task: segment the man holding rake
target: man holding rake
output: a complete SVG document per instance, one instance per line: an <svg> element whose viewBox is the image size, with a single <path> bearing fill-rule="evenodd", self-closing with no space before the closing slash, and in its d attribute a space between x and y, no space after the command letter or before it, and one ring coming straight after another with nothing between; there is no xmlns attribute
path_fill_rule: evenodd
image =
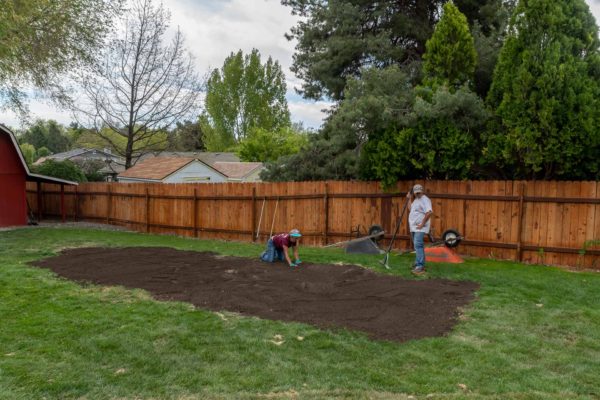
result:
<svg viewBox="0 0 600 400"><path fill-rule="evenodd" d="M417 184L413 187L412 193L414 194L414 199L409 191L407 194L409 213L409 222L410 230L416 254L416 261L412 273L416 275L421 275L425 273L425 263L424 240L424 236L430 232L430 218L433 213L430 199L424 193L423 185Z"/></svg>

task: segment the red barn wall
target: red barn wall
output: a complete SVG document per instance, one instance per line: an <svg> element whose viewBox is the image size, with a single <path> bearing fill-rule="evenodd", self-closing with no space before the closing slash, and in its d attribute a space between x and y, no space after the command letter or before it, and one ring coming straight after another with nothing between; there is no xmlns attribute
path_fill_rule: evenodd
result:
<svg viewBox="0 0 600 400"><path fill-rule="evenodd" d="M8 135L0 134L0 226L26 225L27 221L26 190L25 186L26 176L23 166L11 139Z"/></svg>

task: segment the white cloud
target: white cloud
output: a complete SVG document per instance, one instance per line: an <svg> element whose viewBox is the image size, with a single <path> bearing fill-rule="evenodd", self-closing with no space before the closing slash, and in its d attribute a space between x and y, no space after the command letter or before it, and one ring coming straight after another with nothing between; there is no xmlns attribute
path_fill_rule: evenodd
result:
<svg viewBox="0 0 600 400"><path fill-rule="evenodd" d="M264 59L270 56L281 64L287 75L292 62L294 44L287 41L284 36L297 21L297 17L291 15L289 8L282 6L278 0L233 0L225 2L219 7L203 7L194 2L187 0L172 0L168 5L172 14L172 24L174 28L178 26L186 37L188 47L195 56L199 71L204 72L212 68L220 68L228 55L241 49L244 53L248 53L254 48L259 50Z"/></svg>
<svg viewBox="0 0 600 400"><path fill-rule="evenodd" d="M323 110L327 110L331 107L332 103L323 101L313 102L304 101L300 100L301 101L288 102L289 107L293 122L302 122L306 128L319 128L321 125L325 116Z"/></svg>
<svg viewBox="0 0 600 400"><path fill-rule="evenodd" d="M30 111L29 119L31 123L37 119L54 120L61 124L66 125L70 124L74 120L71 113L67 111L59 109L54 105L46 101L38 99L31 99L28 103ZM0 123L14 129L22 128L22 122L18 116L13 112L9 110L2 110L0 113Z"/></svg>

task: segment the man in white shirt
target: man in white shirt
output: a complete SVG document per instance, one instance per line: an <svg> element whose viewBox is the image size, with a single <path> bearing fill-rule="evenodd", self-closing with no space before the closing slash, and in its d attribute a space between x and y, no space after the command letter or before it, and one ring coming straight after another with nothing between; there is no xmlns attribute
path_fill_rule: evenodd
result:
<svg viewBox="0 0 600 400"><path fill-rule="evenodd" d="M407 193L408 202L408 206L410 210L409 219L410 230L416 254L416 259L414 267L413 274L420 275L424 274L425 270L424 236L430 232L430 218L433 213L430 199L424 193L423 185L417 184L413 187L412 193L415 195L412 199L411 192Z"/></svg>

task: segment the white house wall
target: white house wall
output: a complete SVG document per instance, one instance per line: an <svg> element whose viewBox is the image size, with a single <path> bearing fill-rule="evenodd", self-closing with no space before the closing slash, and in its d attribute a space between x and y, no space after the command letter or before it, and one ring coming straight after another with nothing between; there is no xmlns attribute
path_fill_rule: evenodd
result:
<svg viewBox="0 0 600 400"><path fill-rule="evenodd" d="M163 180L164 183L211 183L226 182L228 178L202 163L196 161L189 164Z"/></svg>
<svg viewBox="0 0 600 400"><path fill-rule="evenodd" d="M262 181L260 177L260 172L264 170L264 168L257 168L257 169L252 172L252 173L245 177L244 182L260 182Z"/></svg>

